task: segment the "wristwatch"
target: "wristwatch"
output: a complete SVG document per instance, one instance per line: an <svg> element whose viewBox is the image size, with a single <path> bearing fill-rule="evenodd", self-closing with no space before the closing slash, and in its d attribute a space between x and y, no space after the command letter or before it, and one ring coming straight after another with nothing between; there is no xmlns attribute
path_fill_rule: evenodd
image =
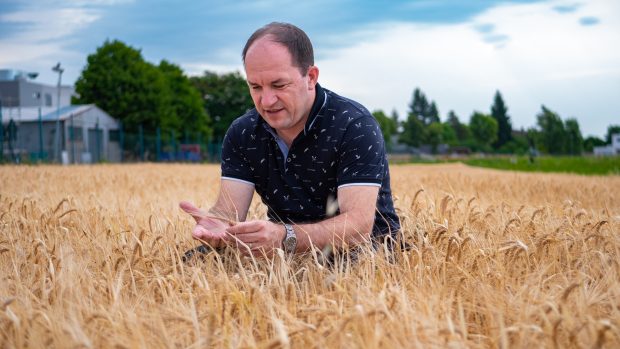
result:
<svg viewBox="0 0 620 349"><path fill-rule="evenodd" d="M294 254L296 250L297 243L297 239L296 234L291 224L284 224L285 229L286 231L286 235L282 243L283 246L283 250L288 254Z"/></svg>

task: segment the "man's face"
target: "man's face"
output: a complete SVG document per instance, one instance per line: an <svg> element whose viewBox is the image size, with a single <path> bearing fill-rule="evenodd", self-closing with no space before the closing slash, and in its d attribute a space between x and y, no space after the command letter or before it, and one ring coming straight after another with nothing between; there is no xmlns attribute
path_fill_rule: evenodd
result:
<svg viewBox="0 0 620 349"><path fill-rule="evenodd" d="M294 138L303 129L313 103L315 94L315 85L318 78L318 71L317 67L311 67L306 75L302 75L298 67L293 66L291 55L286 47L270 40L269 36L265 36L252 44L246 54L245 61L245 69L252 99L258 111L268 124L281 134Z"/></svg>

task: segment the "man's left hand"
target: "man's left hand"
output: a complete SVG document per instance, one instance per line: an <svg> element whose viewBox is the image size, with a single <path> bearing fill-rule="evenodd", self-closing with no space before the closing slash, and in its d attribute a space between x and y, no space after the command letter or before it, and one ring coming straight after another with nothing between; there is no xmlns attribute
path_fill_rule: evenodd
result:
<svg viewBox="0 0 620 349"><path fill-rule="evenodd" d="M282 242L286 234L285 229L283 225L264 220L251 220L253 221L242 222L230 227L226 230L229 234L226 238L231 245L237 244L240 251L245 255L264 256L268 257L273 256L275 249L282 247Z"/></svg>

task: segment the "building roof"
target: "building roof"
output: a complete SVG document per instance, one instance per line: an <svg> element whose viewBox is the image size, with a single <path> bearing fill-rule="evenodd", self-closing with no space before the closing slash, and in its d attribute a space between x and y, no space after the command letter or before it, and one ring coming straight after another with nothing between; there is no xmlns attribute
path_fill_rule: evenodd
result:
<svg viewBox="0 0 620 349"><path fill-rule="evenodd" d="M84 105L68 105L60 108L57 115L57 107L41 107L41 118L43 122L52 121L56 121L58 117L60 121L65 120L71 117L71 115L76 116L81 114L93 108L98 108L93 104L88 104ZM11 118L16 122L27 122L38 121L39 113L39 107L25 107L17 108L19 107L5 108L1 109L3 123L7 124Z"/></svg>

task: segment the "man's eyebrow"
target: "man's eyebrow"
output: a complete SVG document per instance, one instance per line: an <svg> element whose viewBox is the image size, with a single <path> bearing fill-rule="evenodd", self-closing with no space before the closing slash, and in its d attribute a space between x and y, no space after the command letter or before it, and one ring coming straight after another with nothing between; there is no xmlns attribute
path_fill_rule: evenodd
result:
<svg viewBox="0 0 620 349"><path fill-rule="evenodd" d="M282 78L279 78L275 80L270 82L269 84L283 84L287 82L287 80ZM253 82L249 80L247 80L247 83L250 85L260 85L259 83Z"/></svg>

